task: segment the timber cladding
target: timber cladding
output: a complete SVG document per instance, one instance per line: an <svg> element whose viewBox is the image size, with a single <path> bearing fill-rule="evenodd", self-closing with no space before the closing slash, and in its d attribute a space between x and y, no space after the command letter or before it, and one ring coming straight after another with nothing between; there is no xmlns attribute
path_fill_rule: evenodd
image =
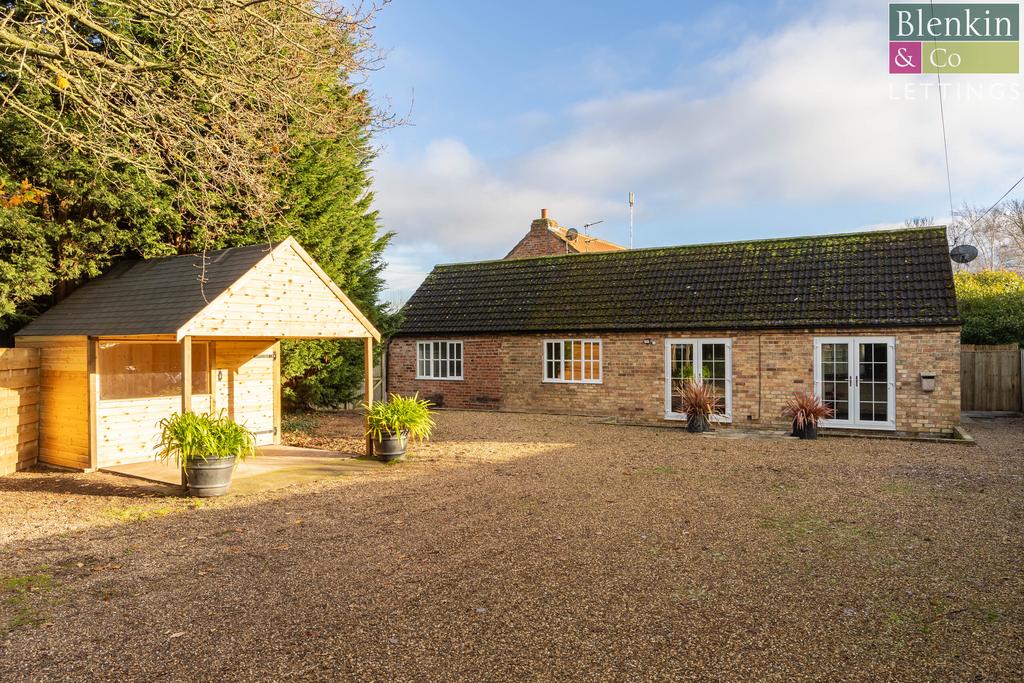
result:
<svg viewBox="0 0 1024 683"><path fill-rule="evenodd" d="M40 355L38 350L26 348L0 349L0 476L35 465L38 456L39 442L40 388Z"/></svg>
<svg viewBox="0 0 1024 683"><path fill-rule="evenodd" d="M814 391L814 337L883 335L895 337L895 431L919 434L949 434L960 419L960 365L959 328L878 328L859 329L827 328L785 331L714 330L640 333L617 332L558 335L546 334L452 336L463 343L463 380L416 380L416 337L392 338L388 351L388 391L405 395L417 393L444 407L569 414L619 418L650 423L665 423L665 340L676 338L719 338L731 340L733 425L760 428L784 428L787 422L780 415L786 399L799 391ZM602 345L602 382L598 384L547 383L542 378L544 340L553 337L601 339ZM924 391L921 373L935 373L935 390Z"/></svg>
<svg viewBox="0 0 1024 683"><path fill-rule="evenodd" d="M257 445L269 445L277 440L274 395L276 388L273 376L279 345L265 341L211 341L210 383L206 391L193 393L191 409L203 413L223 413L255 433ZM156 455L161 432L159 424L161 419L181 410L180 393L171 395L121 399L102 399L97 402L96 439L97 452L96 467L108 467L120 464L152 460Z"/></svg>
<svg viewBox="0 0 1024 683"><path fill-rule="evenodd" d="M76 469L89 469L92 465L89 425L90 406L89 393L89 360L88 339L84 336L69 336L37 339L17 340L18 348L36 349L40 357L40 393L39 411L40 430L38 460L43 463Z"/></svg>
<svg viewBox="0 0 1024 683"><path fill-rule="evenodd" d="M1018 412L1024 409L1024 352L1017 344L999 345L978 345L964 344L962 350L961 373L962 397L961 408L966 411L999 411Z"/></svg>

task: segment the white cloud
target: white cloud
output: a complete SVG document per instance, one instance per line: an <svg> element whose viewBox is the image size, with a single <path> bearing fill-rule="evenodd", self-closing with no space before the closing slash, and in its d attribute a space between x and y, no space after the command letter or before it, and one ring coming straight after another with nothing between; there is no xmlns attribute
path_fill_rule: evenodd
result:
<svg viewBox="0 0 1024 683"><path fill-rule="evenodd" d="M578 105L573 113L579 124L571 135L531 154L525 162L528 175L548 181L572 177L575 189L603 193L629 185L656 188L686 205L779 199L786 201L851 199L887 200L930 191L945 182L937 98L901 99L903 82L886 74L885 24L877 20L794 25L766 39L752 40L726 61L713 65L729 85L716 95L698 100L677 89L630 93ZM966 88L967 79L947 77L947 121L956 181L965 189L1006 178L1008 170L1018 168L1024 144L1024 129L1019 124L1023 101L1010 98L969 102L956 94L955 87Z"/></svg>
<svg viewBox="0 0 1024 683"><path fill-rule="evenodd" d="M439 245L454 260L469 258L500 258L527 232L531 218L538 216L541 208L556 207L559 221L569 224L578 224L592 218L609 205L607 201L594 194L565 190L549 180L538 183L501 174L473 156L464 144L455 139L433 141L420 156L406 159L384 159L377 165L376 182L378 202L386 225L397 232L396 243L408 245L422 244Z"/></svg>
<svg viewBox="0 0 1024 683"><path fill-rule="evenodd" d="M647 220L677 216L693 208L754 206L772 203L800 206L880 202L905 205L946 191L942 141L933 78L888 76L885 14L875 5L854 6L839 4L812 19L791 24L770 35L751 38L731 54L709 60L701 77L714 76L722 86L700 96L684 84L655 89L629 90L578 104L563 115L571 125L562 137L514 158L483 161L457 139L435 140L418 157L384 158L378 166L377 195L385 224L399 232L398 244L434 244L450 260L501 256L523 234L540 207L549 207L560 222L578 225L592 219L621 216L624 192L632 188L647 200ZM1019 175L1024 143L1022 79L1015 76L947 76L946 118L956 202L993 200ZM878 216L878 223L900 220L904 216Z"/></svg>

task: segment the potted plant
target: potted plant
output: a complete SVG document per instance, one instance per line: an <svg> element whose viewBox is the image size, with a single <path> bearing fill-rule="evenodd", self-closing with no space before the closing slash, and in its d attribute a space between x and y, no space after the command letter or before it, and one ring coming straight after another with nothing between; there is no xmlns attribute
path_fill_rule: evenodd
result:
<svg viewBox="0 0 1024 683"><path fill-rule="evenodd" d="M158 455L164 461L173 459L174 463L182 472L182 481L186 483L189 495L199 497L212 497L225 495L228 491L235 464L255 453L255 438L249 430L224 415L214 416L201 413L186 412L175 414L160 421L161 433Z"/></svg>
<svg viewBox="0 0 1024 683"><path fill-rule="evenodd" d="M370 405L364 405L367 415L368 430L366 434L373 439L374 453L379 459L386 462L403 459L410 439L415 442L428 439L434 426L430 408L433 404L426 400L419 399L418 394L411 397L403 397L393 393L386 402L376 402Z"/></svg>
<svg viewBox="0 0 1024 683"><path fill-rule="evenodd" d="M793 424L793 435L803 439L816 439L818 421L829 418L833 413L832 408L822 403L819 397L810 393L802 392L788 399L782 413L783 417L791 419Z"/></svg>
<svg viewBox="0 0 1024 683"><path fill-rule="evenodd" d="M718 398L713 386L709 384L687 381L682 383L679 391L681 411L687 416L687 430L696 433L710 431L710 420L712 416L719 414L718 403Z"/></svg>

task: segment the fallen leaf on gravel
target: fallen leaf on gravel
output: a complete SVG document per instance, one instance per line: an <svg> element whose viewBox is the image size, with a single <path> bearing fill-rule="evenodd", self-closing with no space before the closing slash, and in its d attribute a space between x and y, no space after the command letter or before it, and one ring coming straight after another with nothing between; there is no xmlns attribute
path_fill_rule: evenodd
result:
<svg viewBox="0 0 1024 683"><path fill-rule="evenodd" d="M186 632L182 631L183 632L177 632L169 636L169 639L175 639L185 635Z"/></svg>

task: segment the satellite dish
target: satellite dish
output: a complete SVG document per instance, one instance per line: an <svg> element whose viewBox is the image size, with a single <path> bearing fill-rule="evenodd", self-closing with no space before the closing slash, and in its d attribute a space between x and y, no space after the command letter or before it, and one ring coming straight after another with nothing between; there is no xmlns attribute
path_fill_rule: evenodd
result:
<svg viewBox="0 0 1024 683"><path fill-rule="evenodd" d="M574 242L578 238L579 232L576 228L569 228L566 232L566 239L570 242Z"/></svg>
<svg viewBox="0 0 1024 683"><path fill-rule="evenodd" d="M971 245L964 244L955 246L950 252L950 257L952 261L961 264L965 264L970 262L977 258L979 252L977 248Z"/></svg>

